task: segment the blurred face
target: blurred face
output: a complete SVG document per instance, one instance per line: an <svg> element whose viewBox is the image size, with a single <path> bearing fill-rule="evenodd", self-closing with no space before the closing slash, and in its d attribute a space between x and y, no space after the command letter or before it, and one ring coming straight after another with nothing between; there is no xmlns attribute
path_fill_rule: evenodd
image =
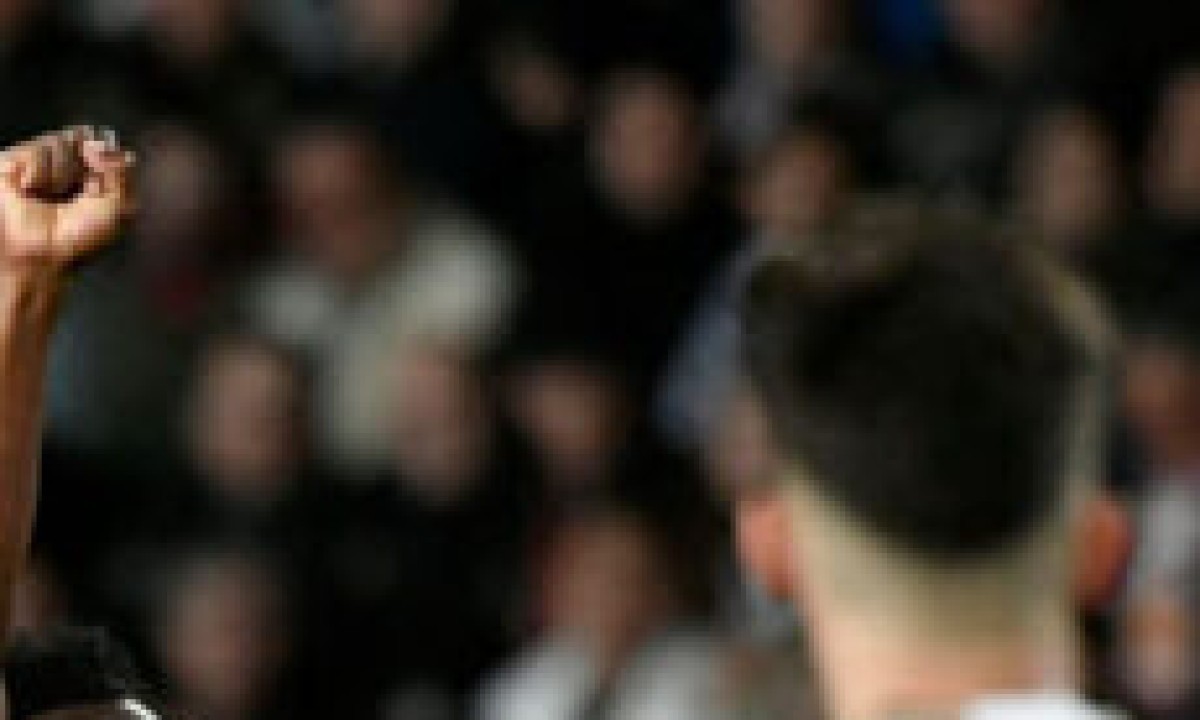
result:
<svg viewBox="0 0 1200 720"><path fill-rule="evenodd" d="M1174 594L1164 591L1157 591L1133 601L1123 621L1121 666L1125 681L1137 704L1145 708L1168 710L1183 702L1195 686L1197 669L1193 644L1195 630L1189 608Z"/></svg>
<svg viewBox="0 0 1200 720"><path fill-rule="evenodd" d="M435 42L446 24L454 5L453 0L340 0L352 49L358 54L371 58L407 59L419 54Z"/></svg>
<svg viewBox="0 0 1200 720"><path fill-rule="evenodd" d="M1049 116L1033 133L1025 150L1025 173L1019 184L1026 195L1025 203L1044 234L1063 251L1075 251L1077 244L1092 238L1113 220L1121 205L1121 185L1118 175L1118 161L1113 141L1087 113L1069 110Z"/></svg>
<svg viewBox="0 0 1200 720"><path fill-rule="evenodd" d="M1190 70L1172 82L1164 98L1152 143L1149 185L1153 202L1162 209L1189 215L1200 213L1200 132L1196 132L1200 125L1200 70Z"/></svg>
<svg viewBox="0 0 1200 720"><path fill-rule="evenodd" d="M25 24L39 4L37 0L0 0L0 37L6 37L12 32L20 30Z"/></svg>
<svg viewBox="0 0 1200 720"><path fill-rule="evenodd" d="M841 207L847 198L849 181L844 155L839 146L832 139L816 133L803 133L786 140L771 152L750 182L750 211L757 225L776 242L803 242Z"/></svg>
<svg viewBox="0 0 1200 720"><path fill-rule="evenodd" d="M619 80L612 92L608 108L597 131L595 140L602 183L617 204L634 213L654 215L672 211L685 200L697 182L703 160L702 144L693 105L686 95L667 80L650 75Z"/></svg>
<svg viewBox="0 0 1200 720"><path fill-rule="evenodd" d="M552 363L528 370L517 383L516 414L523 430L530 436L539 454L558 479L593 478L606 472L623 439L624 403L615 381L592 369L567 363Z"/></svg>
<svg viewBox="0 0 1200 720"><path fill-rule="evenodd" d="M580 637L603 655L619 656L639 646L667 617L673 592L652 542L639 525L622 520L603 520L584 524L567 531L561 541L559 563L551 580L551 624L556 630Z"/></svg>
<svg viewBox="0 0 1200 720"><path fill-rule="evenodd" d="M241 0L148 0L148 26L160 41L158 45L161 50L200 60L219 51L233 32Z"/></svg>
<svg viewBox="0 0 1200 720"><path fill-rule="evenodd" d="M394 239L388 231L391 212L389 195L378 160L383 152L349 130L330 129L310 131L294 138L284 149L277 168L277 181L285 215L285 229L294 248L301 256L336 280L351 284L370 274L389 254Z"/></svg>
<svg viewBox="0 0 1200 720"><path fill-rule="evenodd" d="M43 562L35 560L27 566L16 584L12 599L12 608L11 627L13 631L35 634L40 633L64 623L67 617L65 600L61 586L49 566Z"/></svg>
<svg viewBox="0 0 1200 720"><path fill-rule="evenodd" d="M1047 14L1049 0L944 0L944 5L953 35L959 44L989 65L998 68L1021 64L1032 44L1037 41Z"/></svg>
<svg viewBox="0 0 1200 720"><path fill-rule="evenodd" d="M762 60L782 70L794 69L839 40L841 20L840 0L748 0L744 5L748 13L747 22L750 41L757 56Z"/></svg>
<svg viewBox="0 0 1200 720"><path fill-rule="evenodd" d="M216 231L213 221L221 204L222 172L216 150L199 137L180 128L163 128L150 134L146 139L139 181L142 208L136 217L138 241L134 246L151 265L174 265L183 260L199 258L205 255Z"/></svg>
<svg viewBox="0 0 1200 720"><path fill-rule="evenodd" d="M461 357L431 349L417 352L402 360L396 383L397 393L393 421L393 454L400 469L402 479L414 485L419 494L434 502L453 502L474 486L487 451L487 418L482 388Z"/></svg>
<svg viewBox="0 0 1200 720"><path fill-rule="evenodd" d="M1148 342L1133 347L1128 353L1125 363L1124 392L1125 413L1134 432L1150 454L1152 464L1169 466L1175 464L1191 465L1200 461L1200 366L1185 353L1163 344Z"/></svg>
<svg viewBox="0 0 1200 720"><path fill-rule="evenodd" d="M234 560L216 559L195 570L173 594L174 606L169 609L158 641L163 663L182 699L205 709L238 715L256 707L272 684L283 658L283 630L280 624L281 594L271 579L254 566Z"/></svg>
<svg viewBox="0 0 1200 720"><path fill-rule="evenodd" d="M532 132L553 132L566 128L574 118L577 93L574 79L557 59L535 47L518 44L498 50L492 80L509 115L519 127Z"/></svg>
<svg viewBox="0 0 1200 720"><path fill-rule="evenodd" d="M281 483L289 479L302 451L302 433L300 429L300 390L292 367L281 358L264 348L233 343L211 349L204 367L195 402L194 439L199 462L219 489L233 498L255 499L270 497L283 490Z"/></svg>

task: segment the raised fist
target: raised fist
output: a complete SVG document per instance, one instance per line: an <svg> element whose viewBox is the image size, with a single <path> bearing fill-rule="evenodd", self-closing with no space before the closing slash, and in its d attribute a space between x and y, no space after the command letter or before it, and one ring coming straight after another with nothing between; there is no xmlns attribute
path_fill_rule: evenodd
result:
<svg viewBox="0 0 1200 720"><path fill-rule="evenodd" d="M131 182L133 155L119 147L113 139L101 140L91 128L81 127L48 134L0 152L0 272L58 273L98 252L113 241L123 220L133 209Z"/></svg>

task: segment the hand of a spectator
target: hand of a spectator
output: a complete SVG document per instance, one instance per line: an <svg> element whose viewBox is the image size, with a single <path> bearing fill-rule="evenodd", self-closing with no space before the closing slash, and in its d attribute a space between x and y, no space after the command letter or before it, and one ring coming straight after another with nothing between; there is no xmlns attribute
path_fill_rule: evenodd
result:
<svg viewBox="0 0 1200 720"><path fill-rule="evenodd" d="M132 154L101 139L89 128L73 128L39 137L0 152L0 271L25 272L56 277L77 262L93 255L111 243L117 235L122 220L131 213L134 205L131 177L134 158Z"/></svg>

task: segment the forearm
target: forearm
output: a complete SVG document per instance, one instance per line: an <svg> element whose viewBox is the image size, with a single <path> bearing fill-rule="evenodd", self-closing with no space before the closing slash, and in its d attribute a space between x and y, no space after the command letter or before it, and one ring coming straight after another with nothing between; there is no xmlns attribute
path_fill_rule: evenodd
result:
<svg viewBox="0 0 1200 720"><path fill-rule="evenodd" d="M49 273L40 275L23 271L0 274L0 634L7 631L12 589L23 566L31 537L37 493L37 468L40 449L44 383L50 338L62 288L61 280Z"/></svg>

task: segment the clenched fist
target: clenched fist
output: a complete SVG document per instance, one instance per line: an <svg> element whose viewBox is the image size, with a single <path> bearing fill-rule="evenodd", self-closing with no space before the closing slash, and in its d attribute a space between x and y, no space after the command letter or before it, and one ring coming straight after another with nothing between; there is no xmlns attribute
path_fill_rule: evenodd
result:
<svg viewBox="0 0 1200 720"><path fill-rule="evenodd" d="M104 248L115 239L122 220L134 209L131 187L133 155L110 141L101 140L91 128L74 128L42 136L0 153L0 272L26 272L55 275Z"/></svg>

